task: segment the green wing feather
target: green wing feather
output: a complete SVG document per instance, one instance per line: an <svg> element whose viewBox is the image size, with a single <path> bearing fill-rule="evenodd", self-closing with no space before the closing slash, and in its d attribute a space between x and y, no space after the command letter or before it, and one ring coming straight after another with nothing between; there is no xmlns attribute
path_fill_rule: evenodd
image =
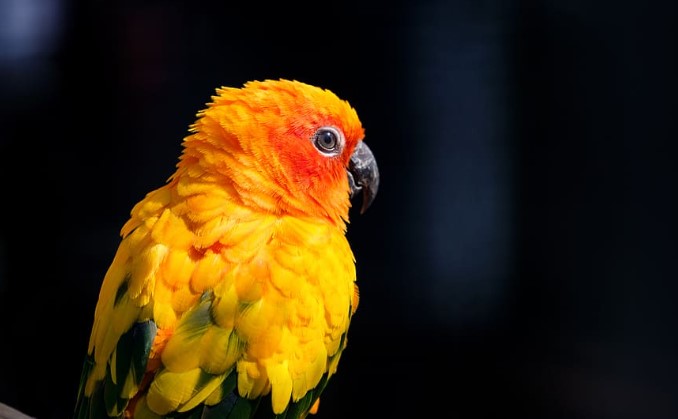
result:
<svg viewBox="0 0 678 419"><path fill-rule="evenodd" d="M90 419L108 417L121 417L130 399L140 384L144 374L152 344L157 332L157 326L151 320L134 324L130 330L123 334L119 340L111 357L111 361L107 367L104 379L96 385L94 392L88 398L84 390L86 381L94 365L94 358L89 354L84 363L74 417L78 419Z"/></svg>
<svg viewBox="0 0 678 419"><path fill-rule="evenodd" d="M152 345L157 333L157 325L151 320L136 323L126 332L122 334L110 358L104 379L97 383L94 390L90 396L85 396L84 390L86 381L94 366L94 359L90 354L86 357L83 367L78 398L74 415L74 419L122 418L130 400L135 394L144 376ZM222 374L210 374L200 369L198 380L193 385L192 396L185 402L163 416L155 414L146 406L139 411L140 418L209 419L301 419L306 417L310 408L320 395L328 382L328 375L324 374L319 384L298 401L290 403L283 413L276 415L271 411L271 394L252 400L239 396L237 388L237 374L234 368ZM199 338L210 326L214 326L211 310L214 297L213 293L205 293L198 304L183 316L178 328L188 335ZM220 391L220 401L210 407L201 401L207 396L203 395L198 398L195 407L190 407L194 399L206 388L210 393ZM161 368L157 373L156 377L166 374L179 374ZM207 388L217 381L218 387L214 390ZM146 403L145 397L139 403Z"/></svg>

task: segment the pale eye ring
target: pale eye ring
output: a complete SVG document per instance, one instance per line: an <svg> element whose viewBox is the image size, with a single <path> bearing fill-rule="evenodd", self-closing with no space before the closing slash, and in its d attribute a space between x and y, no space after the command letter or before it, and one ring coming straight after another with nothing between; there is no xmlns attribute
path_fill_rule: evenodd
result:
<svg viewBox="0 0 678 419"><path fill-rule="evenodd" d="M334 156L340 153L344 143L344 137L340 130L334 127L329 126L325 126L318 129L314 134L312 138L314 146L324 155Z"/></svg>

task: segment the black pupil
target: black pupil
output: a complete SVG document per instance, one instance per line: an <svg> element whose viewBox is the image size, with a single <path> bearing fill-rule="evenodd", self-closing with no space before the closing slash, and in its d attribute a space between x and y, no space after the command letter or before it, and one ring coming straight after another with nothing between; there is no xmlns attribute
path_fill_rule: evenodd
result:
<svg viewBox="0 0 678 419"><path fill-rule="evenodd" d="M323 130L318 133L317 137L317 141L318 145L325 149L330 150L334 149L337 143L337 139L335 133L331 131L327 130Z"/></svg>

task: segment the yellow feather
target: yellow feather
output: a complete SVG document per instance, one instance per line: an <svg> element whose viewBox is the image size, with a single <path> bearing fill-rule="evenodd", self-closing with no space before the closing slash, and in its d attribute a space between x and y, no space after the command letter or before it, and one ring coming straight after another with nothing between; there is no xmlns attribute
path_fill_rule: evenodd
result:
<svg viewBox="0 0 678 419"><path fill-rule="evenodd" d="M317 385L326 369L327 352L325 348L318 339L308 341L304 344L298 344L293 348L294 354L290 362L290 369L293 380L293 391L292 395L294 400L298 400L306 394L311 389Z"/></svg>
<svg viewBox="0 0 678 419"><path fill-rule="evenodd" d="M296 297L300 295L300 291L305 283L306 279L306 275L303 274L298 267L294 270L288 269L276 263L270 263L270 265L262 265L265 266L270 266L270 284L284 297Z"/></svg>
<svg viewBox="0 0 678 419"><path fill-rule="evenodd" d="M188 253L187 249L172 247L168 252L165 257L160 270L163 281L168 285L174 288L185 287L188 283L192 275L195 268L195 263Z"/></svg>
<svg viewBox="0 0 678 419"><path fill-rule="evenodd" d="M165 415L180 408L185 403L193 397L196 392L196 388L203 373L199 368L178 373L167 370L160 371L155 377L149 389L146 399L149 408L154 412L160 415Z"/></svg>
<svg viewBox="0 0 678 419"><path fill-rule="evenodd" d="M153 289L155 283L156 275L155 274L162 262L168 251L168 246L161 244L155 244L142 250L139 255L131 258L131 272L129 280L129 294L132 299L137 298L144 290Z"/></svg>
<svg viewBox="0 0 678 419"><path fill-rule="evenodd" d="M199 299L200 295L194 292L188 287L180 287L173 292L171 301L173 310L177 313L182 313L192 308Z"/></svg>
<svg viewBox="0 0 678 419"><path fill-rule="evenodd" d="M309 273L306 268L304 258L305 252L303 252L300 244L294 244L292 241L285 238L285 242L288 245L283 245L280 241L279 236L284 236L284 231L276 235L275 242L276 250L270 253L277 265L290 271L293 271L305 274Z"/></svg>
<svg viewBox="0 0 678 419"><path fill-rule="evenodd" d="M292 389L292 379L289 372L288 365L288 360L277 363L269 363L266 368L267 373L271 384L272 394L271 392L273 412L276 414L281 414L286 409L291 397Z"/></svg>
<svg viewBox="0 0 678 419"><path fill-rule="evenodd" d="M232 267L222 258L221 254L215 252L209 249L207 249L204 254L196 263L190 279L190 285L192 290L197 293L201 293L206 290L214 287L218 281L222 280L226 274Z"/></svg>
<svg viewBox="0 0 678 419"><path fill-rule="evenodd" d="M222 256L228 261L232 263L239 263L244 264L248 262L257 255L262 248L271 240L275 223L275 217L263 217L256 221L248 220L238 222L231 231L218 241L225 246L222 252Z"/></svg>
<svg viewBox="0 0 678 419"><path fill-rule="evenodd" d="M111 265L106 273L99 295L99 300L95 312L95 320L89 342L88 353L92 354L95 344L97 345L102 341L106 331L106 327L100 327L106 316L102 314L112 309L115 296L126 275L126 262L129 257L128 247L122 244L120 246Z"/></svg>
<svg viewBox="0 0 678 419"><path fill-rule="evenodd" d="M143 220L156 219L162 211L169 203L171 198L171 194L169 188L160 188L149 193L144 199L134 206L132 210L132 218L126 222L121 231L121 236L126 237L130 234L132 230L136 228L141 224Z"/></svg>
<svg viewBox="0 0 678 419"><path fill-rule="evenodd" d="M173 334L167 342L162 355L162 361L164 365L169 371L176 372L183 372L194 369L199 368L201 354L198 349L204 335L213 323L207 318L210 301L203 301L183 316Z"/></svg>
<svg viewBox="0 0 678 419"><path fill-rule="evenodd" d="M158 328L163 329L173 328L177 320L177 316L171 304L172 296L171 290L163 281L158 281L154 290L153 314L153 318Z"/></svg>
<svg viewBox="0 0 678 419"><path fill-rule="evenodd" d="M194 393L192 397L184 403L182 407L177 411L181 412L185 412L192 409L202 402L216 390L217 390L224 380L227 375L223 374L214 377L210 379L208 383L203 386L199 391Z"/></svg>
<svg viewBox="0 0 678 419"><path fill-rule="evenodd" d="M279 321L276 325L276 310L282 317L281 307L274 307L274 305L264 300L260 300L253 303L248 304L239 309L236 319L235 327L238 333L248 344L248 353L253 356L257 356L262 349L258 344L260 341L259 336L268 329L275 327L280 327Z"/></svg>
<svg viewBox="0 0 678 419"><path fill-rule="evenodd" d="M221 238L228 232L234 228L237 223L237 220L227 217L220 216L209 221L196 230L195 246L198 248L206 248L211 246Z"/></svg>
<svg viewBox="0 0 678 419"><path fill-rule="evenodd" d="M258 214L249 214L244 218L236 219L233 228L223 234L219 241L222 245L254 248L258 248L262 241L268 241L273 233L272 229L276 222L275 217L261 216Z"/></svg>
<svg viewBox="0 0 678 419"><path fill-rule="evenodd" d="M209 406L212 406L222 401L225 395L224 392L223 386L216 388L210 395L205 398L204 403ZM230 369L225 375L226 377L231 373Z"/></svg>
<svg viewBox="0 0 678 419"><path fill-rule="evenodd" d="M322 246L328 244L331 238L337 233L335 229L323 222L307 218L286 216L281 218L278 236L291 246L299 246L306 251L322 250Z"/></svg>
<svg viewBox="0 0 678 419"><path fill-rule="evenodd" d="M186 203L187 207L190 211L200 215L203 220L210 220L226 214L230 215L228 206L224 207L229 201L227 193L221 192L213 193L215 192L208 190L201 193L197 193L193 191L190 184L183 183L187 186L183 191L186 197L187 195ZM204 183L203 185L210 187L209 184ZM193 219L194 222L199 220Z"/></svg>
<svg viewBox="0 0 678 419"><path fill-rule="evenodd" d="M176 191L179 196L189 197L194 195L203 194L214 197L216 196L229 197L226 193L214 188L214 178L209 178L208 176L204 176L204 170L194 176L188 176L180 177L176 183Z"/></svg>
<svg viewBox="0 0 678 419"><path fill-rule="evenodd" d="M208 328L200 343L199 352L200 366L204 371L214 374L222 374L230 370L234 367L235 363L242 355L244 346L241 342L237 334L231 329L224 329L216 325Z"/></svg>
<svg viewBox="0 0 678 419"><path fill-rule="evenodd" d="M215 288L215 296L216 296L211 313L216 324L225 329L230 329L234 328L236 317L240 309L238 297L232 281L225 281L216 287Z"/></svg>
<svg viewBox="0 0 678 419"><path fill-rule="evenodd" d="M254 258L247 264L236 265L233 270L233 279L239 303L249 303L257 301L261 298L264 292L264 288L267 282L270 278L270 272L268 264L260 258Z"/></svg>
<svg viewBox="0 0 678 419"><path fill-rule="evenodd" d="M334 357L329 360L328 366L327 368L328 372L328 376L331 376L336 373L338 365L339 360L341 355L341 352L337 352Z"/></svg>
<svg viewBox="0 0 678 419"><path fill-rule="evenodd" d="M250 398L255 398L261 396L264 392L269 384L267 377L262 372L256 362L248 361L242 359L237 364L238 379L237 383L239 393L244 396Z"/></svg>
<svg viewBox="0 0 678 419"><path fill-rule="evenodd" d="M184 220L175 214L169 209L165 209L153 227L151 236L156 243L171 244L173 248L187 249L194 243L195 236L187 226Z"/></svg>

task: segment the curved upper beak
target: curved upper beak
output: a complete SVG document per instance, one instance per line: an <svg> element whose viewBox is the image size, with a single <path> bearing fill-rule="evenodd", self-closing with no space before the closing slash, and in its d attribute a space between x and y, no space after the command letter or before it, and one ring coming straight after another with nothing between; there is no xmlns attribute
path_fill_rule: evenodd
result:
<svg viewBox="0 0 678 419"><path fill-rule="evenodd" d="M379 183L379 172L375 157L367 145L362 141L359 142L350 158L348 169L348 178L351 191L351 198L355 197L358 192L362 191L363 198L360 213L363 214L371 204L375 198L378 191Z"/></svg>

